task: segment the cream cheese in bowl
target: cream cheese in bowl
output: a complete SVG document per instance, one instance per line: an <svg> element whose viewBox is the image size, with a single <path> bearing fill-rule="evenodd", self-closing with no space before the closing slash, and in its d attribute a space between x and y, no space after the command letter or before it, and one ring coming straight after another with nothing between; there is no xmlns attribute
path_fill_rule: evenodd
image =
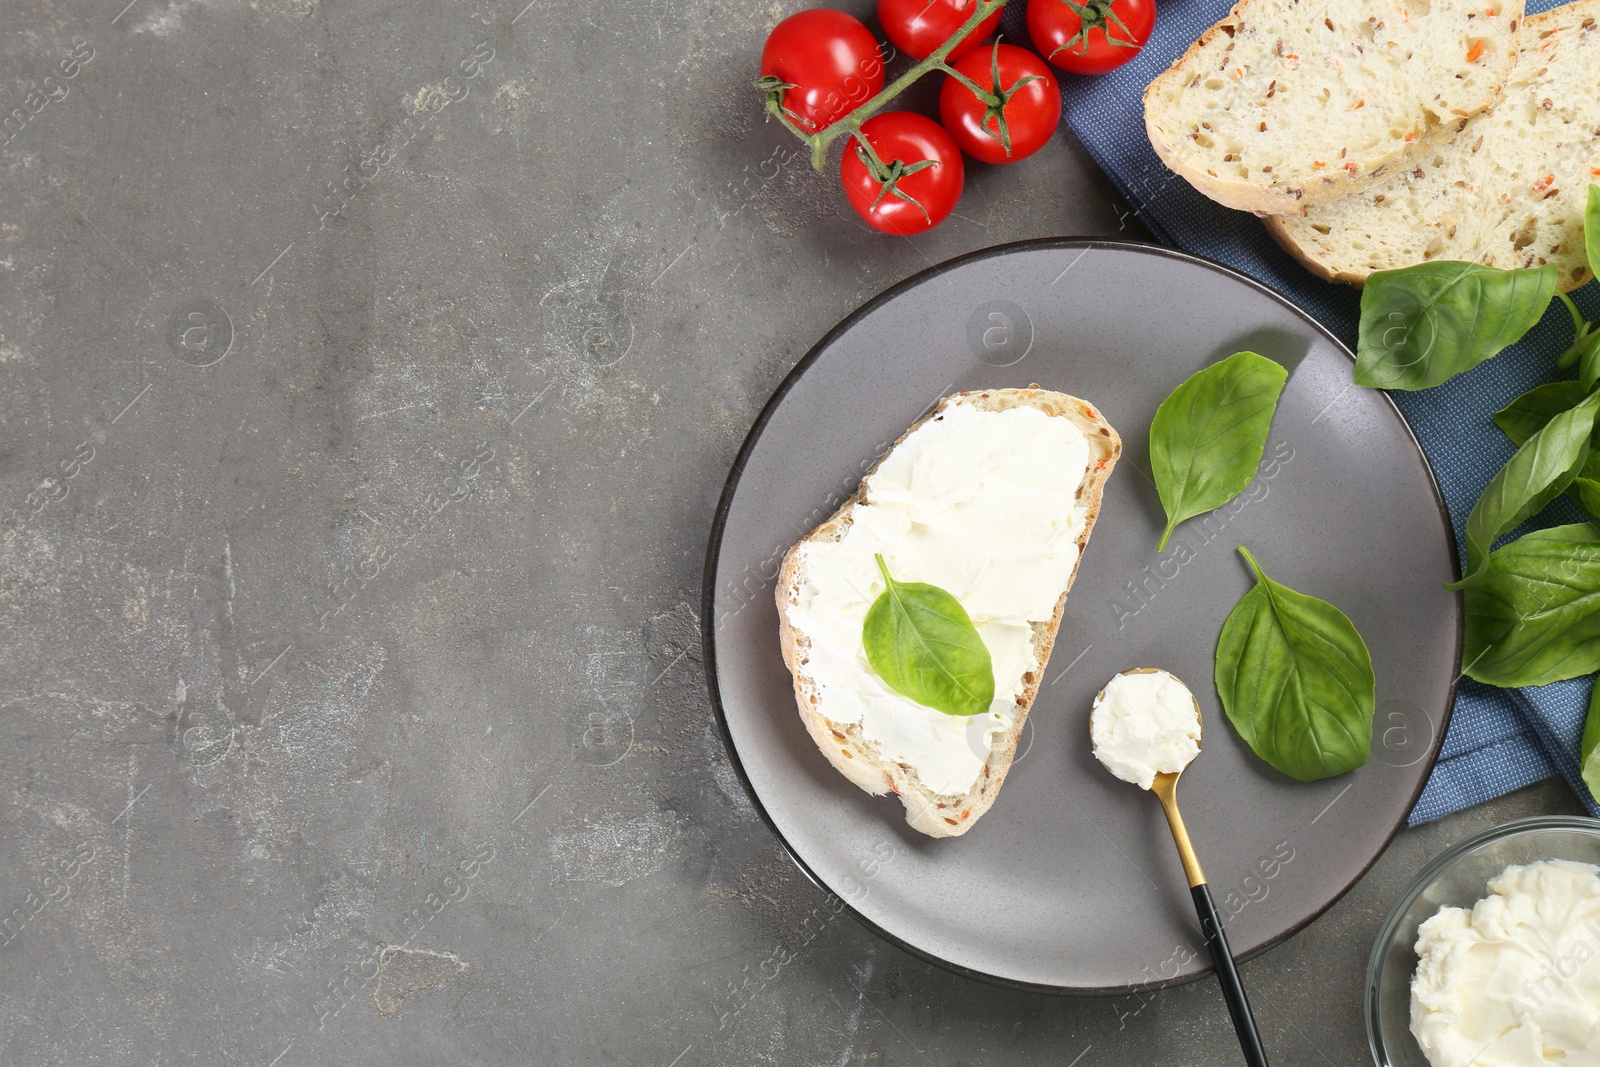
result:
<svg viewBox="0 0 1600 1067"><path fill-rule="evenodd" d="M1427 864L1395 903L1377 936L1370 956L1364 1001L1370 1047L1376 1067L1442 1067L1446 1064L1600 1066L1600 820L1571 815L1529 817L1492 827L1453 845Z"/></svg>
<svg viewBox="0 0 1600 1067"><path fill-rule="evenodd" d="M1600 866L1556 859L1509 866L1487 884L1488 894L1469 908L1445 906L1419 926L1416 948L1419 960L1411 987L1411 1031L1432 1067L1517 1067L1540 1064L1600 1064Z"/></svg>

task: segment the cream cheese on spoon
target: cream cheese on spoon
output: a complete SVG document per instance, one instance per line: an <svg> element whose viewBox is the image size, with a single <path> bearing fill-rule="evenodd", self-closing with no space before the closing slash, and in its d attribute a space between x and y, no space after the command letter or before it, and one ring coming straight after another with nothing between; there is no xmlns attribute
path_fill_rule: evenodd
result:
<svg viewBox="0 0 1600 1067"><path fill-rule="evenodd" d="M1192 693L1178 678L1163 670L1138 670L1118 674L1096 695L1091 714L1091 734L1095 758L1115 776L1149 790L1157 774L1181 772L1198 754L1201 729L1199 709Z"/></svg>

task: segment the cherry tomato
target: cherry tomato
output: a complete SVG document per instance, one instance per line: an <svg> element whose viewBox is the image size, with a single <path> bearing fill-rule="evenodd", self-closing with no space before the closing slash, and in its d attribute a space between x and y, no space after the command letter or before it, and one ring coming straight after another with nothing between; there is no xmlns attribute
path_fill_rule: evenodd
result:
<svg viewBox="0 0 1600 1067"><path fill-rule="evenodd" d="M841 164L841 180L851 205L868 224L883 232L904 236L921 233L939 224L952 212L964 184L964 166L958 146L947 131L931 119L910 111L881 112L862 123L860 136L869 142L882 164L879 168L854 136L848 141Z"/></svg>
<svg viewBox="0 0 1600 1067"><path fill-rule="evenodd" d="M1156 21L1156 0L1028 0L1026 14L1028 29L1034 45L1049 62L1062 69L1077 74L1101 74L1117 68L1136 55L1148 40Z"/></svg>
<svg viewBox="0 0 1600 1067"><path fill-rule="evenodd" d="M758 86L768 93L769 106L779 107L799 126L810 133L823 128L878 93L884 85L884 66L878 43L866 26L849 14L829 9L814 9L800 12L781 21L770 34L763 49Z"/></svg>
<svg viewBox="0 0 1600 1067"><path fill-rule="evenodd" d="M969 54L953 64L953 69L986 90L982 98L957 77L947 75L939 94L940 119L963 152L985 163L1008 163L1027 157L1047 143L1059 125L1062 104L1058 86L1047 65L1027 49L998 42L987 49Z"/></svg>
<svg viewBox="0 0 1600 1067"><path fill-rule="evenodd" d="M974 13L977 0L877 0L877 13L885 34L896 48L917 60L924 59L953 35ZM946 56L952 62L976 48L993 35L999 24L1001 11L997 10L985 19L958 45Z"/></svg>

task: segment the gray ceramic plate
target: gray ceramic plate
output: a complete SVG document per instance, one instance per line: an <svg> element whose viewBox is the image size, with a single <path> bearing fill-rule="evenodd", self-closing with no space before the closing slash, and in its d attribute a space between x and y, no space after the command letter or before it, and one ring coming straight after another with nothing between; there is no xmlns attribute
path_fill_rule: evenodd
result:
<svg viewBox="0 0 1600 1067"><path fill-rule="evenodd" d="M1329 908L1364 872L1403 823L1438 752L1458 675L1460 601L1443 586L1456 577L1453 539L1430 470L1406 425L1384 394L1352 386L1350 353L1302 312L1247 278L1198 258L1144 245L1055 239L976 252L911 278L851 315L804 358L758 418L727 483L710 544L706 582L708 677L733 758L762 812L801 868L883 936L945 967L1008 984L1063 992L1114 993L1190 979L1211 971L1174 850L1155 800L1096 765L1086 731L1091 698L1110 675L1134 665L1160 665L1191 683L1205 712L1205 743L1179 790L1185 816L1238 955L1263 951ZM1125 451L1108 487L1017 760L992 810L963 838L932 841L905 826L899 799L864 795L830 767L803 730L779 647L772 586L782 553L853 491L860 473L936 399L954 390L1036 384L1093 401L1122 435ZM1273 578L1339 605L1370 645L1378 682L1373 755L1358 772L1310 785L1288 779L1257 760L1225 722L1212 681L1213 649L1224 618L1251 583L1234 546L1245 543ZM1190 373L1239 349L1257 350L1292 369L1267 448L1268 465L1233 507L1183 526L1163 555L1154 551L1164 518L1149 472L1147 430L1158 403Z"/></svg>

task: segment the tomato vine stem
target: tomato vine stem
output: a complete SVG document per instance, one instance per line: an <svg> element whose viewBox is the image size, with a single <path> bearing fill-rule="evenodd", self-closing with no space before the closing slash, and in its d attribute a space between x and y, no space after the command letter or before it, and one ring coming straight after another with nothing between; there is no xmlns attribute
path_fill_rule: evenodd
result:
<svg viewBox="0 0 1600 1067"><path fill-rule="evenodd" d="M975 10L964 25L927 57L916 64L874 96L840 118L814 132L808 132L795 123L776 100L769 96L766 111L773 116L787 129L811 148L812 167L819 172L825 168L828 147L840 137L859 134L861 124L924 75L937 71L953 73L945 61L950 52L969 36L988 17L1003 8L1005 0L977 0ZM857 143L865 145L869 156L883 165L864 137L855 136Z"/></svg>

